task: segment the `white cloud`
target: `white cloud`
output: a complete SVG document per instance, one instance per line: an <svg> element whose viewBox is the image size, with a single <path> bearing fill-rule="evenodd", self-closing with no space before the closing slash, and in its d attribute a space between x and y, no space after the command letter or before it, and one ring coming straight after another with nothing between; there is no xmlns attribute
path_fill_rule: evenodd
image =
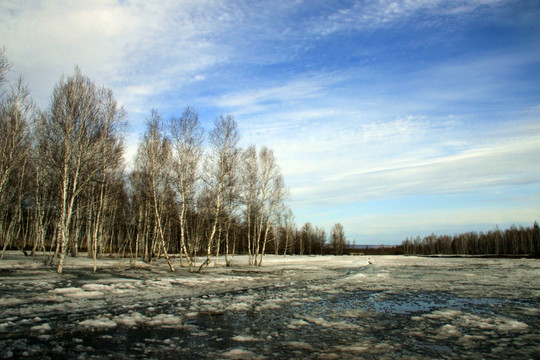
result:
<svg viewBox="0 0 540 360"><path fill-rule="evenodd" d="M15 66L14 70L23 74L33 90L37 101L42 106L46 105L53 86L63 74L72 72L75 65L80 65L83 71L97 82L107 85L126 98L121 100L131 106L148 100L149 92L139 91L150 84L154 93L168 90L196 76L201 79L201 71L223 60L228 55L212 39L213 33L227 30L223 23L215 22L219 15L219 3L192 1L153 2L139 1L121 2L120 1L89 1L5 2L0 7L0 35L7 49L7 55Z"/></svg>
<svg viewBox="0 0 540 360"><path fill-rule="evenodd" d="M355 203L368 200L401 197L416 194L461 193L489 187L498 187L529 182L540 183L540 167L534 159L540 157L540 142L536 134L540 133L540 126L533 120L539 113L532 108L526 117L519 109L507 115L515 121L492 121L490 126L483 126L479 137L477 122L469 122L449 116L441 118L425 115L418 116L408 115L388 120L386 112L392 114L396 109L389 107L376 112L364 112L329 107L315 108L313 110L255 114L243 131L246 142L267 145L274 149L292 194L292 202L299 206L310 204Z"/></svg>
<svg viewBox="0 0 540 360"><path fill-rule="evenodd" d="M443 15L445 16L467 14L481 7L492 6L502 3L505 0L476 0L466 1L428 0L378 0L374 1L365 1L354 2L351 7L344 8L340 8L323 20L319 19L313 24L314 32L326 35L341 31L369 29L378 28L409 17L421 12L429 12L432 16Z"/></svg>

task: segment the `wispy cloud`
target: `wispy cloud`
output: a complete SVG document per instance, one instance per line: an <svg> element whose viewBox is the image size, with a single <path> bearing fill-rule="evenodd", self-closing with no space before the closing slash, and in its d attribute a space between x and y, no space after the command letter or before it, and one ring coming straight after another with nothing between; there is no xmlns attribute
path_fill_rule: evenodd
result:
<svg viewBox="0 0 540 360"><path fill-rule="evenodd" d="M333 13L327 15L325 19L319 19L314 25L314 31L323 35L328 35L336 32L354 30L376 29L410 17L416 15L430 14L430 20L435 16L443 16L467 14L480 8L490 7L502 3L502 0L483 0L461 1L429 0L378 0L374 1L362 1L354 2L349 6L338 6ZM420 17L419 21L424 20Z"/></svg>

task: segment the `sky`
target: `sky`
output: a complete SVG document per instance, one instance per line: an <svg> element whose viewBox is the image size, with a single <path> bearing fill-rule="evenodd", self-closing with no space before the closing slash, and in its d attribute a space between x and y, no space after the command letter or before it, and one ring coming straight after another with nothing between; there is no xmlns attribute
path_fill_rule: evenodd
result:
<svg viewBox="0 0 540 360"><path fill-rule="evenodd" d="M290 192L289 202L298 228L308 221L329 231L335 223L341 223L351 244L399 244L408 236L493 230L496 225L504 229L512 224L528 226L540 218L540 3L536 0L493 0L251 1L187 0L165 1L109 0L73 1L1 0L0 5L0 46L4 46L12 66L12 78L22 75L39 107L47 109L54 86L63 74L72 74L76 65L95 82L110 88L128 113L127 160L132 159L150 111L155 108L166 118L180 114L188 104L198 110L203 126L210 131L214 119L221 114L233 114L239 125L243 148L252 144L270 147L274 152Z"/></svg>

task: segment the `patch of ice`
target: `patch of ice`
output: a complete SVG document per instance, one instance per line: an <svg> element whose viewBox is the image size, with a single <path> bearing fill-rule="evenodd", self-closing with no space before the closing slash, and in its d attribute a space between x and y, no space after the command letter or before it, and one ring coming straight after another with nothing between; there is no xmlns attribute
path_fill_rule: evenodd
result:
<svg viewBox="0 0 540 360"><path fill-rule="evenodd" d="M91 299L103 297L103 293L99 291L87 291L83 288L71 287L64 288L58 288L48 291L51 293L63 296L64 297L75 299L82 299L86 298Z"/></svg>
<svg viewBox="0 0 540 360"><path fill-rule="evenodd" d="M22 299L11 297L8 297L4 298L0 298L0 306L9 306L18 305L24 302Z"/></svg>
<svg viewBox="0 0 540 360"><path fill-rule="evenodd" d="M167 328L171 328L182 327L183 325L183 318L181 317L170 314L160 314L151 318L151 320L147 322L147 325L152 326L159 326Z"/></svg>
<svg viewBox="0 0 540 360"><path fill-rule="evenodd" d="M284 301L285 300L277 299L275 300L268 300L266 301L258 307L258 309L263 310L279 309L283 306L281 305Z"/></svg>
<svg viewBox="0 0 540 360"><path fill-rule="evenodd" d="M117 323L105 317L100 317L93 319L89 319L79 322L79 325L90 328L115 328L117 325Z"/></svg>
<svg viewBox="0 0 540 360"><path fill-rule="evenodd" d="M368 317L372 317L376 315L374 312L369 312L365 310L361 309L350 309L343 311L339 311L338 315L343 316L341 317L353 318Z"/></svg>
<svg viewBox="0 0 540 360"><path fill-rule="evenodd" d="M85 291L81 292L77 292L65 294L67 295L65 296L73 299L94 299L101 298L105 295L102 292L98 291Z"/></svg>
<svg viewBox="0 0 540 360"><path fill-rule="evenodd" d="M238 349L233 349L227 352L221 354L222 356L226 358L237 359L255 359L259 358L256 354L250 351L240 348L236 348Z"/></svg>
<svg viewBox="0 0 540 360"><path fill-rule="evenodd" d="M335 347L338 349L343 352L361 353L365 352L369 350L368 346L358 345L349 345L351 346L347 346Z"/></svg>
<svg viewBox="0 0 540 360"><path fill-rule="evenodd" d="M241 302L239 303L235 303L229 306L228 309L228 310L233 311L245 311L250 310L251 306L250 304Z"/></svg>
<svg viewBox="0 0 540 360"><path fill-rule="evenodd" d="M288 326L289 329L291 329L295 330L302 326L310 325L309 324L309 323L303 320L299 319L291 322Z"/></svg>
<svg viewBox="0 0 540 360"><path fill-rule="evenodd" d="M183 327L183 317L170 314L161 314L151 317L143 315L137 312L133 312L129 314L122 314L113 318L112 320L119 325L134 327L143 325L152 326L158 326L166 328L178 328Z"/></svg>
<svg viewBox="0 0 540 360"><path fill-rule="evenodd" d="M122 314L118 316L117 316L113 319L117 324L134 327L140 324L142 324L148 322L150 318L147 317L137 312L133 312L129 314Z"/></svg>
<svg viewBox="0 0 540 360"><path fill-rule="evenodd" d="M320 354L318 357L319 360L334 360L342 358L342 357L335 353L327 353L323 354Z"/></svg>
<svg viewBox="0 0 540 360"><path fill-rule="evenodd" d="M111 286L102 284L86 284L82 286L83 289L87 291L109 291L111 290Z"/></svg>
<svg viewBox="0 0 540 360"><path fill-rule="evenodd" d="M77 293L81 292L81 290L80 288L72 287L67 287L63 288L58 288L50 290L49 292L57 294L64 295L72 293Z"/></svg>
<svg viewBox="0 0 540 360"><path fill-rule="evenodd" d="M43 324L34 326L29 329L32 331L36 331L42 333L46 332L51 330L51 326L47 323L45 323Z"/></svg>
<svg viewBox="0 0 540 360"><path fill-rule="evenodd" d="M449 324L443 325L440 329L439 333L440 337L445 338L455 337L459 337L463 334L454 326Z"/></svg>
<svg viewBox="0 0 540 360"><path fill-rule="evenodd" d="M450 309L443 309L445 310L440 310L434 311L431 313L422 315L421 317L414 317L411 319L416 320L420 320L424 318L431 319L439 319L448 321L461 317L463 313L461 311Z"/></svg>
<svg viewBox="0 0 540 360"><path fill-rule="evenodd" d="M50 294L41 294L39 295L34 297L34 300L40 302L61 302L66 301L66 298L62 296L58 295Z"/></svg>
<svg viewBox="0 0 540 360"><path fill-rule="evenodd" d="M394 346L391 345L387 343L380 343L375 345L375 350L376 348L379 352L380 351L388 352L394 349Z"/></svg>
<svg viewBox="0 0 540 360"><path fill-rule="evenodd" d="M240 342L252 342L261 341L261 339L258 339L251 336L245 335L237 335L232 338L232 340Z"/></svg>
<svg viewBox="0 0 540 360"><path fill-rule="evenodd" d="M135 289L136 287L134 283L136 282L140 282L140 280L132 280L128 282L128 281L121 282L114 284L111 285L112 288L126 290Z"/></svg>
<svg viewBox="0 0 540 360"><path fill-rule="evenodd" d="M326 328L333 328L341 330L356 330L360 328L358 325L352 324L345 321L333 322L328 321L322 318L310 317L304 317L303 319L310 323Z"/></svg>
<svg viewBox="0 0 540 360"><path fill-rule="evenodd" d="M483 335L471 335L467 334L461 337L460 337L457 343L462 346L466 347L470 347L474 345L475 343L484 341L488 338L487 337Z"/></svg>
<svg viewBox="0 0 540 360"><path fill-rule="evenodd" d="M523 306L525 307L521 307L517 308L519 309L525 314L531 316L539 316L540 314L540 308L528 307Z"/></svg>
<svg viewBox="0 0 540 360"><path fill-rule="evenodd" d="M288 341L290 342L285 342L284 345L298 349L312 351L313 349L312 345L309 344L305 342L293 341Z"/></svg>
<svg viewBox="0 0 540 360"><path fill-rule="evenodd" d="M367 275L362 273L358 273L347 277L345 280L353 281L362 280L366 279L368 277Z"/></svg>
<svg viewBox="0 0 540 360"><path fill-rule="evenodd" d="M514 331L519 332L525 331L529 326L526 324L522 322L515 320L503 318L502 319L497 325L497 330L499 331L506 332L510 332Z"/></svg>
<svg viewBox="0 0 540 360"><path fill-rule="evenodd" d="M481 317L476 315L470 314L465 314L460 320L461 326L472 328L477 328L481 330L495 330L499 332L520 332L525 331L528 327L528 325L522 322L516 320L510 319L503 317Z"/></svg>

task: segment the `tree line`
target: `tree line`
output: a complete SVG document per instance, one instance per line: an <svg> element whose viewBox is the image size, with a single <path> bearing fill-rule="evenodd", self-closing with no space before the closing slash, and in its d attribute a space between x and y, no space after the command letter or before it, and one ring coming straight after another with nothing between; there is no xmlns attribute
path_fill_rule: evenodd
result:
<svg viewBox="0 0 540 360"><path fill-rule="evenodd" d="M453 235L438 235L432 234L421 239L419 236L408 238L402 242L401 248L404 254L420 254L424 255L439 254L444 254L451 255L455 254L470 255L510 255L514 256L519 255L525 255L540 256L540 228L536 220L532 227L525 228L522 226L517 227L513 225L509 228L503 231L497 227L493 230L486 232L470 232Z"/></svg>
<svg viewBox="0 0 540 360"><path fill-rule="evenodd" d="M227 266L231 265L231 256L241 253L249 255L249 264L261 266L265 253L321 254L330 251L342 254L345 243L343 227L337 223L332 230L329 244L324 230L307 222L299 231L295 226L293 213L286 203L288 192L273 152L270 148L251 146L243 149L238 146L240 136L236 120L231 114L217 116L210 131L202 129L197 110L187 106L181 114L165 119L154 109L147 115L145 133L139 143L133 168L127 172L123 161L127 113L118 103L111 90L97 85L76 68L74 74L62 77L54 88L49 108L43 112L34 104L22 79L14 85L8 83L6 77L11 68L4 51L0 49L0 235L1 257L7 248L17 248L32 256L42 251L47 262L61 274L67 255L76 256L83 250L93 258L93 269L97 269L97 259L106 252L129 256L136 267L137 260L151 263L155 258L164 257L171 271L176 271L170 254L180 255L180 264L200 273L213 261L217 264L221 254Z"/></svg>

